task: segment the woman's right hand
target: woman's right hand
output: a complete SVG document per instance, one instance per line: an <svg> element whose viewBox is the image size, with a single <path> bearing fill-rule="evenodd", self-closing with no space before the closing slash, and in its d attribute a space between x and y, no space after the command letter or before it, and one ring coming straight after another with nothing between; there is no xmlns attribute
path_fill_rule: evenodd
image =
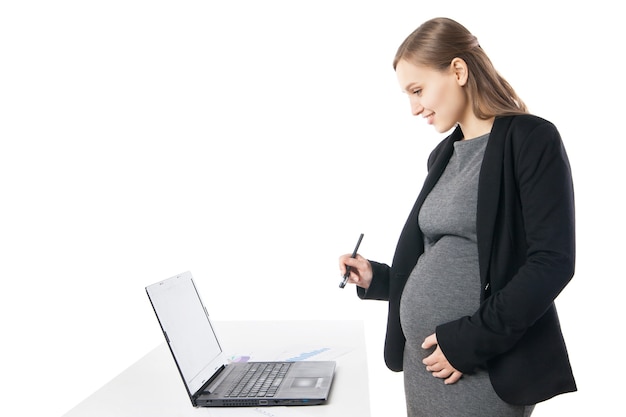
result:
<svg viewBox="0 0 626 417"><path fill-rule="evenodd" d="M354 258L351 258L352 254L346 254L339 257L339 265L341 273L341 277L345 275L347 266L351 268L349 280L348 282L356 284L356 285L365 289L369 288L373 277L373 273L371 265L369 261L360 255L358 255Z"/></svg>

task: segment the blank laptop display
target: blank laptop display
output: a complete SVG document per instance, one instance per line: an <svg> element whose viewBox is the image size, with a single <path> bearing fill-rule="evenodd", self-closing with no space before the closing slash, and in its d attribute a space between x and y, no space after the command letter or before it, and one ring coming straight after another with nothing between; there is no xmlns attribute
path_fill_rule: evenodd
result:
<svg viewBox="0 0 626 417"><path fill-rule="evenodd" d="M146 291L193 406L204 407L301 405L313 405L325 403L328 399L336 365L334 361L300 361L231 363L227 361L190 272L186 272L145 287Z"/></svg>

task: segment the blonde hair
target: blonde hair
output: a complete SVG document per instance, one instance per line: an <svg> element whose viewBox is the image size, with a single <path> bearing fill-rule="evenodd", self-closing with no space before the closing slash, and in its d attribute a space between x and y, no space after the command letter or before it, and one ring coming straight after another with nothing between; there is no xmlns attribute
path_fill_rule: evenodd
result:
<svg viewBox="0 0 626 417"><path fill-rule="evenodd" d="M473 111L478 118L485 119L497 116L528 113L527 107L511 86L495 69L491 61L481 47L476 37L469 32L464 26L449 18L436 18L425 22L409 35L399 47L393 62L394 71L400 60L405 60L415 64L427 66L441 71L447 70L454 58L461 58L467 64L468 70L467 91L472 103Z"/></svg>

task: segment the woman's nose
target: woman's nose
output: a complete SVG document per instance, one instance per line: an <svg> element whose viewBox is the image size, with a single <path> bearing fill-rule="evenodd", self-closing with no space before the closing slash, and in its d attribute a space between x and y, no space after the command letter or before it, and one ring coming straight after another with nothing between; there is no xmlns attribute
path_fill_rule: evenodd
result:
<svg viewBox="0 0 626 417"><path fill-rule="evenodd" d="M410 101L411 113L415 116L416 116L422 113L424 109L423 107L417 99L418 98L412 98Z"/></svg>

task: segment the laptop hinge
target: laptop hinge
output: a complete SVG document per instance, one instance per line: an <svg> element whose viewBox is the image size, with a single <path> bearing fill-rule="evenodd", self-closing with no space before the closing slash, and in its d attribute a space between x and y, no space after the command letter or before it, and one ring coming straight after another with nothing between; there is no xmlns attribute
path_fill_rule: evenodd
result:
<svg viewBox="0 0 626 417"><path fill-rule="evenodd" d="M194 395L194 402L201 394L210 393L221 380L225 377L226 373L222 372L227 368L223 364L214 374L209 380L202 385Z"/></svg>

